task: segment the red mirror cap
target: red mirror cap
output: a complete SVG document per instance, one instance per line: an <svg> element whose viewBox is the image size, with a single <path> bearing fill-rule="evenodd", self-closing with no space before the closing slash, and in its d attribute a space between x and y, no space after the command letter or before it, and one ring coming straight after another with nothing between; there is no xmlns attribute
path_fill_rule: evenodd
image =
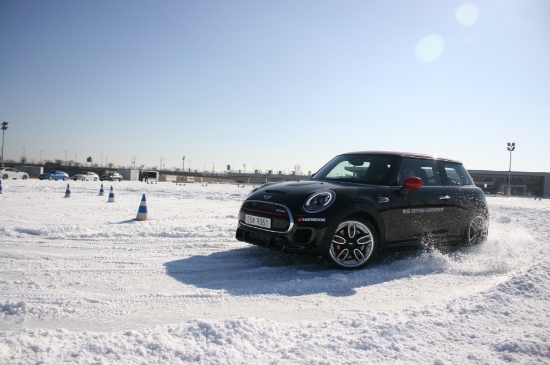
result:
<svg viewBox="0 0 550 365"><path fill-rule="evenodd" d="M404 180L404 187L410 190L419 190L423 185L421 178L417 177L409 177Z"/></svg>

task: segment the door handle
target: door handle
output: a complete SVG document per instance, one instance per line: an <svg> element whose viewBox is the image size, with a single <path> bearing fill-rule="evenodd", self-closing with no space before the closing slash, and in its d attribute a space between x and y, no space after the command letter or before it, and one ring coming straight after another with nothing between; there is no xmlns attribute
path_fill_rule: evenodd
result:
<svg viewBox="0 0 550 365"><path fill-rule="evenodd" d="M447 200L451 199L451 197L447 195L443 196L442 197L441 195L440 200Z"/></svg>

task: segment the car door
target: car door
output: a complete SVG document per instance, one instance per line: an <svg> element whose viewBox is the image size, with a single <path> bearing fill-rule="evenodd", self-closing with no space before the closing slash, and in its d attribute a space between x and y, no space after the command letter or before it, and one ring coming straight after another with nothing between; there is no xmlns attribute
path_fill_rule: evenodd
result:
<svg viewBox="0 0 550 365"><path fill-rule="evenodd" d="M422 239L434 239L439 240L446 239L448 232L448 227L445 194L436 160L429 159L403 158L401 164L397 178L396 186L392 187L390 228L388 241L395 243L410 243L414 242L420 243ZM404 194L402 189L404 180L412 175L422 178L423 187L416 191L410 190Z"/></svg>

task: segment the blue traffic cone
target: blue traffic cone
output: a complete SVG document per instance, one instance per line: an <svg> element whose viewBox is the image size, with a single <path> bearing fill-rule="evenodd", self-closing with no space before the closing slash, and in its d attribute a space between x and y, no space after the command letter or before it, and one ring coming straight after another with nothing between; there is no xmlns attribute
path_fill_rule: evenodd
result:
<svg viewBox="0 0 550 365"><path fill-rule="evenodd" d="M135 220L139 221L148 220L148 213L147 209L146 200L145 194L143 194L139 209L136 217Z"/></svg>
<svg viewBox="0 0 550 365"><path fill-rule="evenodd" d="M99 195L100 196L104 196L104 190L103 185L102 183L100 188Z"/></svg>
<svg viewBox="0 0 550 365"><path fill-rule="evenodd" d="M67 186L65 194L65 198L67 198L71 197L71 193L69 188L69 184L67 184Z"/></svg>
<svg viewBox="0 0 550 365"><path fill-rule="evenodd" d="M3 192L3 190L1 180L0 181L0 194L4 193Z"/></svg>
<svg viewBox="0 0 550 365"><path fill-rule="evenodd" d="M111 185L110 194L109 192L108 202L115 202L114 191L113 193L113 188Z"/></svg>

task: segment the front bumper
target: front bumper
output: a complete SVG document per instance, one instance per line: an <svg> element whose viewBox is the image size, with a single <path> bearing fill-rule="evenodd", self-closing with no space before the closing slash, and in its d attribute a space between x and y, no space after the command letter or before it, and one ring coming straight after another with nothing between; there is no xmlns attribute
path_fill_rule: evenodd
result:
<svg viewBox="0 0 550 365"><path fill-rule="evenodd" d="M297 217L293 215L290 209L286 206L274 203L248 201L243 204L239 212L238 227L236 233L236 239L240 241L275 250L293 253L314 254L322 254L321 244L327 230L328 218L312 218L306 215ZM246 223L245 216L248 214L264 218L271 219L271 229L252 226Z"/></svg>

